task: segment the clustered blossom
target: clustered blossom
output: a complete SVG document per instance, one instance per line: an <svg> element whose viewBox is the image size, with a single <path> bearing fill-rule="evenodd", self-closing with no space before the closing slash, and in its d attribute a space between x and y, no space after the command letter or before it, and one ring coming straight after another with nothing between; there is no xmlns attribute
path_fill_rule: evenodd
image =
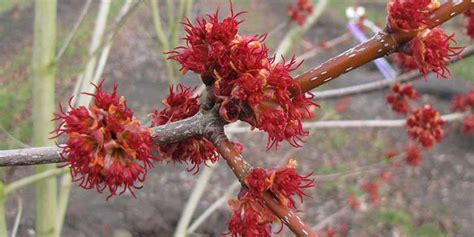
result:
<svg viewBox="0 0 474 237"><path fill-rule="evenodd" d="M197 18L197 24L193 25L189 20L185 23L187 35L185 36L186 46L182 46L170 52L170 58L182 64L181 70L185 73L189 70L199 74L206 85L213 86L213 97L219 106L219 112L222 118L229 122L233 122L239 119L247 122L253 127L267 132L269 137L269 147L282 141L286 140L295 146L299 146L298 142L301 141L301 137L308 134L303 130L301 121L308 113L308 108L315 105L311 100L313 95L302 93L294 97L292 92L300 92L299 86L295 82L290 73L298 67L294 59L288 62L284 61L273 65L273 58L269 57L267 47L264 42L266 36L247 36L238 34L238 27L241 22L236 19L243 13L234 14L231 7L231 16L219 21L218 12L203 19Z"/></svg>
<svg viewBox="0 0 474 237"><path fill-rule="evenodd" d="M294 22L295 21L298 25L303 26L306 21L306 17L313 12L313 4L311 0L297 0L296 5L289 5L288 8L288 14Z"/></svg>
<svg viewBox="0 0 474 237"><path fill-rule="evenodd" d="M355 193L352 193L348 196L347 201L348 205L350 206L352 210L359 210L361 207L361 203Z"/></svg>
<svg viewBox="0 0 474 237"><path fill-rule="evenodd" d="M409 55L405 53L394 53L393 59L395 64L396 64L402 73L408 72L411 71L416 70L419 68L418 65L413 56Z"/></svg>
<svg viewBox="0 0 474 237"><path fill-rule="evenodd" d="M471 8L464 13L464 14L467 19L466 31L467 35L471 37L471 39L474 39L474 8Z"/></svg>
<svg viewBox="0 0 474 237"><path fill-rule="evenodd" d="M474 135L474 115L473 117L472 115L465 118L463 124L463 130L465 134L469 134Z"/></svg>
<svg viewBox="0 0 474 237"><path fill-rule="evenodd" d="M391 30L396 31L415 31L423 29L426 27L429 16L432 11L439 7L439 2L430 0L391 0L388 5L388 24Z"/></svg>
<svg viewBox="0 0 474 237"><path fill-rule="evenodd" d="M142 128L140 123L134 116L133 111L128 108L124 97L118 97L117 92L118 87L115 83L112 94L103 91L103 80L96 88L96 94L87 94L94 97L94 101L90 104L89 108L82 106L75 108L69 103L70 109L67 113L60 106L60 113L55 114L55 121L60 121L59 127L54 132L56 136L67 135L67 140L60 154L70 168L74 181L79 181L81 187L88 189L94 188L101 193L107 188L109 192L109 198L115 195L120 188L122 188L121 194L128 190L134 195L132 188L141 188L137 183L144 181L148 168L152 166L151 160L158 160L152 153L154 148L151 136L151 130L147 128Z"/></svg>
<svg viewBox="0 0 474 237"><path fill-rule="evenodd" d="M444 135L443 126L444 122L440 115L437 111L433 109L431 105L425 105L425 106L416 110L407 120L407 131L409 135L412 139L416 140L425 148L430 148L436 143L441 141Z"/></svg>
<svg viewBox="0 0 474 237"><path fill-rule="evenodd" d="M199 165L208 161L215 163L219 158L219 156L214 145L207 139L201 136L197 136L179 142L163 145L158 148L164 160L183 163L190 163L194 166L188 171L197 170L194 172L199 172ZM153 121L151 126L157 126L184 119L193 116L199 111L201 106L197 100L199 98L192 95L192 90L189 89L180 84L176 87L175 91L171 85L169 92L169 96L161 102L165 107L160 111L155 111L152 115Z"/></svg>
<svg viewBox="0 0 474 237"><path fill-rule="evenodd" d="M386 99L388 103L392 105L392 110L406 115L407 114L411 111L411 108L409 104L409 101L418 99L419 95L417 91L413 87L410 83L405 83L407 84L397 84L392 87L392 91L394 92L386 96Z"/></svg>
<svg viewBox="0 0 474 237"><path fill-rule="evenodd" d="M436 73L439 77L448 78L450 71L446 66L452 57L459 56L464 48L460 47L451 46L450 42L457 43L454 39L454 34L450 35L447 35L442 28L433 28L435 29L425 31L415 38L411 43L411 47L414 58L418 65L420 72L426 75L429 71Z"/></svg>
<svg viewBox="0 0 474 237"><path fill-rule="evenodd" d="M469 134L474 135L474 115L471 115L474 111L474 89L472 89L465 95L459 95L455 97L451 106L451 110L454 112L466 112L470 111L471 112L470 116L469 114L464 120L463 125L463 130L465 134Z"/></svg>
<svg viewBox="0 0 474 237"><path fill-rule="evenodd" d="M340 234L337 236L347 236L347 225L345 224L343 224L338 228L332 226L328 226L323 229L322 233L321 233L317 236L326 237L336 237L337 234Z"/></svg>
<svg viewBox="0 0 474 237"><path fill-rule="evenodd" d="M290 161L288 165L282 168L273 170L269 170L262 168L253 168L245 179L245 183L248 189L240 193L238 200L231 200L229 203L233 210L233 215L229 223L229 230L232 236L270 236L272 223L280 220L265 205L262 196L264 191L272 191L281 204L291 209L296 209L294 198L297 195L302 203L304 196L308 196L304 193L303 189L313 187L313 180L309 178L310 175L304 176L300 176L296 170L294 161Z"/></svg>
<svg viewBox="0 0 474 237"><path fill-rule="evenodd" d="M406 162L410 165L414 166L418 166L422 163L423 159L423 157L421 152L419 148L415 145L409 145L405 148L406 158Z"/></svg>
<svg viewBox="0 0 474 237"><path fill-rule="evenodd" d="M375 206L379 205L381 200L380 195L380 189L379 184L378 184L375 182L369 182L361 185L361 189L365 191L369 194L372 204L377 205Z"/></svg>
<svg viewBox="0 0 474 237"><path fill-rule="evenodd" d="M447 66L452 58L460 55L464 48L460 47L452 46L450 42L457 43L454 39L454 34L450 35L447 35L442 28L435 28L431 30L427 29L417 35L409 44L409 48L400 53L396 54L394 61L400 68L404 72L405 72L417 69L426 76L430 72L436 73L438 77L447 78L450 76L450 71Z"/></svg>
<svg viewBox="0 0 474 237"><path fill-rule="evenodd" d="M385 158L390 160L391 159L392 159L398 155L397 149L396 151L394 148L389 148L385 153Z"/></svg>

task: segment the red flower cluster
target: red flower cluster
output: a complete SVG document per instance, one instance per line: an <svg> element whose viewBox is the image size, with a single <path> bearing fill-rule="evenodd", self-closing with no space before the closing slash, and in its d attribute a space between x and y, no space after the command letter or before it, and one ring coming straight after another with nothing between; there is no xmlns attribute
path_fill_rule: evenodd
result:
<svg viewBox="0 0 474 237"><path fill-rule="evenodd" d="M423 29L426 27L427 21L429 16L432 11L439 7L439 3L437 1L427 0L394 0L389 2L388 7L388 24L391 30L396 31L415 31Z"/></svg>
<svg viewBox="0 0 474 237"><path fill-rule="evenodd" d="M308 177L312 174L305 176L300 176L295 169L295 162L291 161L286 167L274 170L269 170L262 168L254 168L246 178L245 183L249 190L240 194L238 200L231 200L230 204L234 211L233 216L229 224L229 230L232 236L270 236L272 222L279 220L265 205L262 198L263 192L268 190L272 191L280 202L287 207L292 209L296 208L295 202L293 198L296 194L302 203L303 197L307 196L302 189L313 187L313 180ZM245 235L251 233L253 235Z"/></svg>
<svg viewBox="0 0 474 237"><path fill-rule="evenodd" d="M414 145L409 145L405 148L406 158L406 162L410 165L414 166L418 166L422 163L423 159L422 153L418 147Z"/></svg>
<svg viewBox="0 0 474 237"><path fill-rule="evenodd" d="M322 233L321 233L317 236L326 237L336 237L336 235L341 236L347 236L347 228L346 224L343 224L338 228L332 226L328 226L323 229Z"/></svg>
<svg viewBox="0 0 474 237"><path fill-rule="evenodd" d="M188 171L196 170L196 174L199 170L199 165L208 161L214 163L220 158L213 144L204 137L198 136L175 143L164 145L159 147L162 157L166 160L176 162L185 163L190 162L193 166ZM157 126L184 119L194 115L200 110L200 105L197 101L198 97L193 97L191 90L180 84L176 87L176 91L174 91L172 85L169 90L169 96L161 103L166 107L160 111L155 111L152 115L153 121L151 126Z"/></svg>
<svg viewBox="0 0 474 237"><path fill-rule="evenodd" d="M469 134L474 135L474 116L471 115L471 116L465 118L464 121L463 126L463 130L465 134Z"/></svg>
<svg viewBox="0 0 474 237"><path fill-rule="evenodd" d="M427 75L427 73L431 71L435 73L440 77L447 78L450 74L450 70L446 66L451 58L459 55L464 48L451 46L450 42L457 43L454 39L454 34L448 36L441 28L436 28L434 29L425 31L411 42L411 46L414 58L418 65L419 69L423 74Z"/></svg>
<svg viewBox="0 0 474 237"><path fill-rule="evenodd" d="M375 206L379 205L381 200L380 195L380 189L379 185L375 182L369 182L361 185L361 189L367 192L370 196L371 201Z"/></svg>
<svg viewBox="0 0 474 237"><path fill-rule="evenodd" d="M295 21L298 25L303 26L306 21L307 16L313 12L313 4L311 0L297 0L296 6L292 5L288 5L288 14L294 22Z"/></svg>
<svg viewBox="0 0 474 237"><path fill-rule="evenodd" d="M231 16L219 21L218 12L203 19L197 18L197 25L193 25L188 19L186 25L186 46L182 46L171 52L171 59L175 60L181 64L183 73L190 70L200 74L203 81L206 85L214 85L214 96L218 105L220 114L227 122L233 122L239 119L247 122L254 127L266 131L269 136L269 147L284 140L289 141L292 145L297 146L301 136L308 134L302 128L301 120L307 113L308 107L316 105L311 101L313 95L301 93L299 96L293 97L291 91L296 91L300 89L289 73L295 70L298 66L293 59L289 63L283 62L272 66L273 59L268 56L268 49L264 43L265 36L258 37L252 36L242 36L238 34L238 26L240 22L236 18L243 13L234 14L231 7Z"/></svg>
<svg viewBox="0 0 474 237"><path fill-rule="evenodd" d="M469 111L474 112L474 89L473 89L469 91L467 95L460 96L460 95L456 96L451 106L451 110L454 112L458 111L461 112L465 112ZM464 120L463 130L465 134L470 134L474 135L474 115L468 115Z"/></svg>
<svg viewBox="0 0 474 237"><path fill-rule="evenodd" d="M393 148L389 148L385 153L385 158L389 160L397 156L398 154L397 150L396 150Z"/></svg>
<svg viewBox="0 0 474 237"><path fill-rule="evenodd" d="M57 137L63 134L67 134L67 140L60 154L70 168L74 181L80 181L80 186L87 189L95 188L101 194L107 187L110 193L107 199L115 195L118 189L122 188L121 194L128 190L134 195L132 188L141 188L135 183L144 181L148 167L152 166L151 160L159 160L152 155L153 147L150 129L140 127L140 122L134 117L134 113L128 108L124 97L118 97L116 83L112 94L103 91L103 80L97 87L96 94L89 94L96 100L87 108L83 106L74 109L69 102L70 110L66 113L60 105L60 113L55 114L55 121L61 121L58 128L54 131Z"/></svg>
<svg viewBox="0 0 474 237"><path fill-rule="evenodd" d="M232 237L270 237L272 232L271 227L272 223L280 219L270 210L266 207L262 200L255 197L247 193L245 194L237 200L234 199L229 201L229 205L233 208L233 214L228 224L229 232Z"/></svg>
<svg viewBox="0 0 474 237"><path fill-rule="evenodd" d="M405 83L407 84L397 84L392 87L392 89L393 93L386 96L386 99L388 103L392 105L392 110L406 115L407 114L411 111L411 108L409 104L409 101L418 99L419 95L417 91L413 87L410 83Z"/></svg>
<svg viewBox="0 0 474 237"><path fill-rule="evenodd" d="M361 204L357 196L353 193L352 193L348 196L347 201L348 205L350 206L352 210L359 210L361 208Z"/></svg>
<svg viewBox="0 0 474 237"><path fill-rule="evenodd" d="M413 56L403 53L394 53L393 59L395 64L396 64L401 71L403 73L418 69L418 65Z"/></svg>
<svg viewBox="0 0 474 237"><path fill-rule="evenodd" d="M444 122L440 116L439 112L433 109L431 105L425 105L425 106L416 110L407 120L407 131L409 135L412 139L417 140L422 146L426 148L430 148L436 143L441 141L443 137L444 133L443 128Z"/></svg>
<svg viewBox="0 0 474 237"><path fill-rule="evenodd" d="M472 8L468 10L463 14L466 16L467 20L466 31L467 35L471 37L471 39L474 39L474 8Z"/></svg>

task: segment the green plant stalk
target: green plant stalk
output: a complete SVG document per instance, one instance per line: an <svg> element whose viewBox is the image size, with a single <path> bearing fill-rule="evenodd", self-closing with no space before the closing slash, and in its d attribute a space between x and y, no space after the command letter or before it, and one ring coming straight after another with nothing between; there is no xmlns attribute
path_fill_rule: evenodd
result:
<svg viewBox="0 0 474 237"><path fill-rule="evenodd" d="M8 195L17 190L37 183L49 178L64 174L69 172L69 168L63 168L61 169L50 169L43 172L32 175L13 182L5 186L4 191L5 195Z"/></svg>
<svg viewBox="0 0 474 237"><path fill-rule="evenodd" d="M33 146L55 145L53 141L48 139L50 133L54 128L54 124L50 121L55 110L55 76L56 68L55 59L56 37L56 22L57 0L35 0L34 34L33 57L32 61L33 83ZM57 184L56 178L53 177L37 183L36 190L36 232L38 237L54 237L56 232L56 216ZM38 165L36 168L37 173L41 173L51 169L56 169L54 164Z"/></svg>
<svg viewBox="0 0 474 237"><path fill-rule="evenodd" d="M6 218L5 204L7 195L5 193L4 189L4 185L3 181L0 181L0 237L7 237L8 235L7 227Z"/></svg>
<svg viewBox="0 0 474 237"><path fill-rule="evenodd" d="M58 211L57 214L57 221L56 225L58 230L57 233L57 237L61 237L60 236L63 226L65 217L69 199L71 187L72 187L72 179L71 175L67 174L68 175L63 175L61 179L61 183L59 189Z"/></svg>
<svg viewBox="0 0 474 237"><path fill-rule="evenodd" d="M214 171L218 165L218 163L214 164L209 167L205 167L205 170L201 173L195 186L185 206L181 216L174 234L174 237L183 237L187 236L187 229L190 223L195 210L205 190Z"/></svg>
<svg viewBox="0 0 474 237"><path fill-rule="evenodd" d="M177 47L177 46L179 42L179 35L180 35L178 30L179 28L180 22L183 20L186 9L187 4L187 0L181 0L179 1L180 3L178 9L175 20L172 22L170 22L171 26L170 27L170 35L172 46L173 48Z"/></svg>
<svg viewBox="0 0 474 237"><path fill-rule="evenodd" d="M190 18L191 18L192 10L192 9L194 2L193 0L187 0L185 16L189 17Z"/></svg>
<svg viewBox="0 0 474 237"><path fill-rule="evenodd" d="M159 4L159 0L150 0L151 9L152 13L153 21L155 28L155 32L158 40L161 45L161 50L165 52L169 51L170 49L170 43L164 32L163 27L161 22L161 18L158 5ZM171 61L167 60L167 56L163 54L162 54L166 69L167 80L171 83L176 84L178 83L178 80L175 74L175 70L173 65Z"/></svg>
<svg viewBox="0 0 474 237"><path fill-rule="evenodd" d="M109 14L111 1L103 0L100 2L99 11L96 20L95 26L89 50L89 59L83 72L79 80L80 82L76 84L73 94L80 94L80 92L93 92L93 86L89 84L92 81L94 74L98 58L98 55L94 54L98 49L102 43L105 31L107 20ZM79 101L75 97L73 105L83 104L83 101Z"/></svg>
<svg viewBox="0 0 474 237"><path fill-rule="evenodd" d="M168 23L171 27L171 23L174 21L175 17L175 9L174 4L175 4L173 0L166 0L167 11L168 17ZM160 1L158 0L150 0L156 4L156 3Z"/></svg>

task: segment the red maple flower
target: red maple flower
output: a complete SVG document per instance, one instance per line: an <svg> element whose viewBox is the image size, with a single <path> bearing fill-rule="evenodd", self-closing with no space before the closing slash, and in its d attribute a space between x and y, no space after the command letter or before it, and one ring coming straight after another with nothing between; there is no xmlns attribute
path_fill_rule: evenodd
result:
<svg viewBox="0 0 474 237"><path fill-rule="evenodd" d="M252 169L249 175L245 178L245 182L251 192L253 192L257 194L260 194L265 191L269 189L273 184L273 180L274 176L267 171L266 169L262 168L255 168L253 169Z"/></svg>
<svg viewBox="0 0 474 237"><path fill-rule="evenodd" d="M344 97L343 99L336 104L336 111L340 113L344 113L350 105L351 105L352 101L351 97Z"/></svg>
<svg viewBox="0 0 474 237"><path fill-rule="evenodd" d="M432 0L391 0L388 5L388 24L391 30L396 31L415 31L420 30L426 27L427 21L430 14L433 10L439 7L439 3L432 2Z"/></svg>
<svg viewBox="0 0 474 237"><path fill-rule="evenodd" d="M152 153L154 147L151 136L151 130L147 128L142 128L140 122L134 116L133 111L128 108L124 97L118 97L117 92L118 87L116 83L111 94L103 91L103 80L96 88L96 94L87 94L94 97L94 101L90 104L89 108L82 106L75 108L69 103L69 111L65 112L60 105L60 113L56 113L54 121L61 121L58 127L53 133L58 137L64 134L68 136L65 144L62 148L60 155L71 169L73 181L80 181L80 186L86 189L94 188L101 193L107 188L109 192L107 199L117 194L118 189L122 188L121 195L128 190L134 195L133 188L142 188L137 184L143 182L147 173L147 169L152 166L151 160L158 160Z"/></svg>
<svg viewBox="0 0 474 237"><path fill-rule="evenodd" d="M371 201L375 206L379 205L381 200L380 195L380 188L378 184L374 182L369 182L361 185L361 189L367 192L370 196Z"/></svg>
<svg viewBox="0 0 474 237"><path fill-rule="evenodd" d="M471 39L474 39L474 8L471 7L471 8L464 13L464 14L467 19L466 31L467 35L471 37Z"/></svg>
<svg viewBox="0 0 474 237"><path fill-rule="evenodd" d="M408 164L414 166L418 166L422 163L423 159L422 153L418 147L414 145L408 145L405 149L406 156L406 160Z"/></svg>
<svg viewBox="0 0 474 237"><path fill-rule="evenodd" d="M289 164L285 167L279 169L275 171L274 175L273 184L270 188L283 205L287 206L291 208L296 208L295 202L293 198L295 195L299 197L301 202L303 202L303 197L308 195L302 190L309 188L314 187L314 180L309 178L312 174L311 173L305 176L299 175L295 167L296 165L296 161L290 160Z"/></svg>
<svg viewBox="0 0 474 237"><path fill-rule="evenodd" d="M289 5L288 8L288 14L292 20L296 22L298 25L303 26L306 21L306 17L313 12L313 4L311 0L297 0L296 6L294 5Z"/></svg>
<svg viewBox="0 0 474 237"><path fill-rule="evenodd" d="M467 105L465 97L461 95L456 95L453 100L451 104L451 111L455 112L458 111L464 112L466 111L468 106Z"/></svg>
<svg viewBox="0 0 474 237"><path fill-rule="evenodd" d="M420 108L413 113L407 120L407 131L409 135L412 139L417 140L422 146L426 148L430 148L436 143L441 141L444 135L443 126L444 122L440 115L437 111L433 109L431 105L425 105L424 107Z"/></svg>
<svg viewBox="0 0 474 237"><path fill-rule="evenodd" d="M391 159L397 156L398 154L397 150L396 150L393 148L389 148L385 153L385 157L390 160Z"/></svg>
<svg viewBox="0 0 474 237"><path fill-rule="evenodd" d="M417 91L413 87L410 83L405 83L407 84L395 84L392 88L393 93L386 96L386 99L388 103L392 105L392 110L396 112L398 112L402 114L408 114L411 110L409 103L410 100L414 100L418 99L419 95Z"/></svg>
<svg viewBox="0 0 474 237"><path fill-rule="evenodd" d="M309 196L305 194L303 190L307 188L314 187L313 180L309 178L312 174L302 176L297 173L296 167L296 161L292 160L285 167L273 170L269 170L262 168L256 168L252 169L249 175L245 178L245 182L249 189L249 192L256 196L260 195L267 190L271 190L282 204L290 208L295 208L296 206L293 198L295 195L299 197L301 202L303 202L303 196Z"/></svg>
<svg viewBox="0 0 474 237"><path fill-rule="evenodd" d="M394 53L393 59L395 64L396 64L401 71L403 73L418 69L418 65L413 56L405 53Z"/></svg>
<svg viewBox="0 0 474 237"><path fill-rule="evenodd" d="M359 210L361 206L361 204L359 200L355 194L353 193L352 193L348 196L347 201L348 205L350 206L352 210Z"/></svg>
<svg viewBox="0 0 474 237"><path fill-rule="evenodd" d="M209 161L214 163L220 158L213 143L204 137L200 136L186 139L179 142L163 145L158 148L164 160L183 163L191 163L193 166L187 171L194 171L197 173L201 164ZM180 84L176 88L176 92L171 85L169 92L169 96L161 103L166 107L159 111L155 111L152 115L153 121L151 126L157 126L184 119L194 115L200 110L200 105L197 101L198 97L194 97L191 90Z"/></svg>
<svg viewBox="0 0 474 237"><path fill-rule="evenodd" d="M268 55L268 49L264 42L266 36L246 36L238 34L238 25L242 22L237 19L242 13L234 14L231 5L231 16L219 21L218 14L210 15L205 19L197 19L197 25L193 25L189 20L186 24L186 46L182 46L171 52L171 59L178 61L182 66L183 73L190 70L200 74L206 85L213 85L216 102L219 107L219 113L222 118L229 123L238 120L246 121L253 127L267 132L269 137L268 148L284 140L297 147L302 137L308 134L302 128L301 120L310 114L310 108L316 105L312 100L312 94L302 93L296 97L292 97L292 91L299 91L298 85L290 74L300 66L293 59L288 62L283 61L273 66L273 58Z"/></svg>
<svg viewBox="0 0 474 237"><path fill-rule="evenodd" d="M474 89L472 89L465 95L457 95L455 96L451 105L451 111L455 112L459 111L460 112L464 112L470 109L474 110Z"/></svg>
<svg viewBox="0 0 474 237"><path fill-rule="evenodd" d="M466 117L463 122L463 131L465 134L469 134L474 135L474 116L471 115L471 116Z"/></svg>
<svg viewBox="0 0 474 237"><path fill-rule="evenodd" d="M438 77L448 78L450 75L450 71L447 67L451 58L457 56L462 53L464 47L459 47L451 46L450 42L457 43L454 39L454 34L450 35L446 34L443 29L438 27L431 30L426 30L418 35L415 39L411 41L411 47L414 58L418 65L419 70L426 76L430 71L436 73Z"/></svg>
<svg viewBox="0 0 474 237"><path fill-rule="evenodd" d="M279 221L278 217L270 210L265 206L262 195L264 191L270 190L283 205L291 209L295 209L295 202L293 198L296 194L303 202L303 196L307 196L302 189L313 187L313 180L308 178L310 175L304 176L300 176L295 169L296 161L290 160L289 164L281 169L269 170L262 168L253 168L245 179L245 184L249 190L242 190L239 196L238 200L230 200L229 203L233 210L233 215L228 225L231 236L271 236L271 224L276 221Z"/></svg>
<svg viewBox="0 0 474 237"><path fill-rule="evenodd" d="M260 198L252 195L250 193L246 193L236 201L235 199L228 201L233 210L233 214L228 224L229 233L233 237L270 237L272 233L271 228L273 222L278 222L279 220L272 211L268 209Z"/></svg>
<svg viewBox="0 0 474 237"><path fill-rule="evenodd" d="M324 230L324 235L322 236L329 237L335 237L337 233L337 229L334 227L328 226L330 227L325 227Z"/></svg>
<svg viewBox="0 0 474 237"><path fill-rule="evenodd" d="M390 171L384 170L380 173L380 177L384 182L388 183L392 181L393 177L392 173Z"/></svg>

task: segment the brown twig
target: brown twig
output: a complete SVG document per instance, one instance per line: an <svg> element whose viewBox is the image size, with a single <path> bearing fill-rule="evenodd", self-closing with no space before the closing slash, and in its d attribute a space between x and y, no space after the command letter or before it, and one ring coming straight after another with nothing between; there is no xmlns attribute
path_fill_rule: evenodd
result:
<svg viewBox="0 0 474 237"><path fill-rule="evenodd" d="M267 207L271 209L282 221L286 225L287 225L294 234L298 236L306 236L315 237L318 235L307 224L303 223L301 219L293 212L281 204L271 192L268 191L264 193L263 198ZM225 137L221 137L220 139L214 141L217 148L219 152L226 161L229 166L234 173L239 179L241 183L244 183L244 179L248 174L252 167L245 161L241 155L235 148L233 144Z"/></svg>
<svg viewBox="0 0 474 237"><path fill-rule="evenodd" d="M159 146L180 141L191 137L204 134L204 131L209 131L211 130L210 126L216 118L215 114L210 112L202 113L200 112L192 117L165 125L159 126L153 128L152 136L155 144ZM53 163L59 163L63 162L59 154L60 148L52 146L48 147L43 147L7 150L0 151L0 167L5 166L19 166L40 164Z"/></svg>
<svg viewBox="0 0 474 237"><path fill-rule="evenodd" d="M361 66L371 61L395 52L398 48L411 40L416 36L416 32L404 32L390 33L386 30L383 32L379 32L370 39L352 48L316 67L298 76L296 79L302 91L294 91L295 95L302 92L307 92L313 89ZM453 17L462 13L474 5L470 0L462 0L460 1L449 1L443 4L433 12L428 23L428 27L432 29Z"/></svg>
<svg viewBox="0 0 474 237"><path fill-rule="evenodd" d="M416 80L417 79L424 75L418 71L412 71L399 75L395 80L382 80L374 82L341 88L316 92L315 93L315 99L331 99L338 98L366 93L388 88L393 85L399 83L404 83ZM463 50L463 53L458 57L453 58L450 62L452 64L459 62L465 59L474 55L474 46L469 46Z"/></svg>

